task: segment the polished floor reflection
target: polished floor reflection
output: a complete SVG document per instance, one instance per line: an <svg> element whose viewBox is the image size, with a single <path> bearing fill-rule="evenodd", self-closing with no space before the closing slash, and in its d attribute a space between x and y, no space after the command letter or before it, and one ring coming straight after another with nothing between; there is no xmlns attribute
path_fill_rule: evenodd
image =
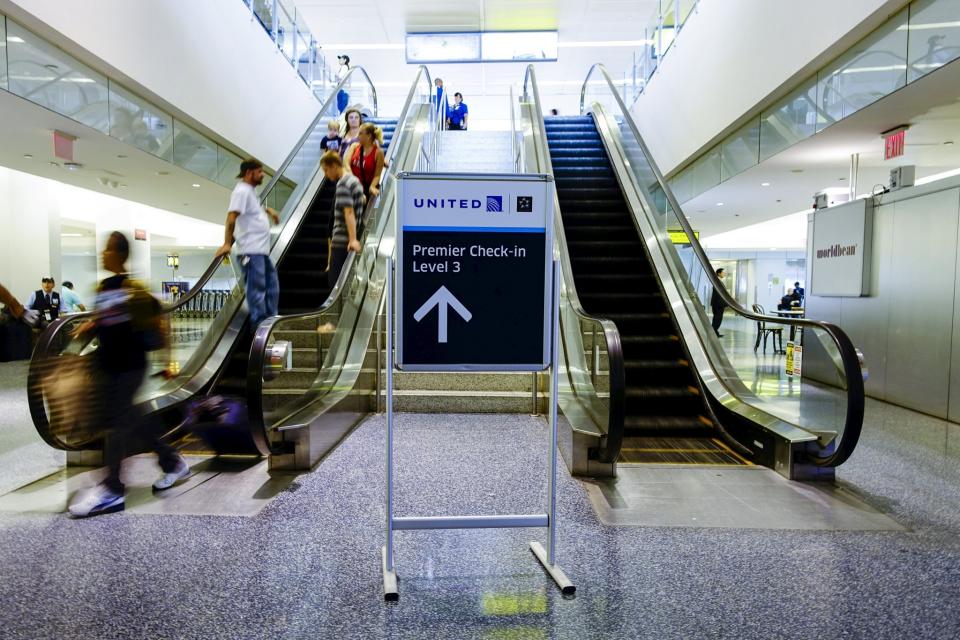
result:
<svg viewBox="0 0 960 640"><path fill-rule="evenodd" d="M830 490L760 476L768 472L757 468L669 469L623 497L648 520L646 526L618 526L593 510L588 494L594 485L559 474L558 561L579 587L575 598L563 598L529 552L528 541L544 539L541 529L398 532L397 566L401 580L401 601L383 603L378 551L383 542L383 416L370 418L311 473L298 476L253 516L172 515L174 502L151 497L134 477L132 511L76 522L59 513L0 512L0 560L5 568L0 587L0 620L5 638L300 638L701 638L946 638L960 635L960 460L960 427L877 402L869 402L863 441ZM399 415L396 426L397 515L524 513L543 509L547 486L545 470L547 431L542 419L507 415ZM715 495L701 500L709 528L680 522L694 508L684 497L710 473L722 473ZM734 506L752 514L753 524L733 521ZM868 521L852 520L852 506ZM843 499L846 508L831 506L831 499Z"/></svg>

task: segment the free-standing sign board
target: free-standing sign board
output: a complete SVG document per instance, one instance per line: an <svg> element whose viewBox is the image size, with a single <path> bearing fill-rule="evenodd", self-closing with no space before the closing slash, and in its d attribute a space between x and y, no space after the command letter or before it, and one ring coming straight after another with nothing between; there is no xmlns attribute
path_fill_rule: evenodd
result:
<svg viewBox="0 0 960 640"><path fill-rule="evenodd" d="M398 265L386 258L385 303L386 321L386 543L381 550L384 596L388 601L400 598L394 555L394 533L400 530L468 528L546 527L547 542L531 541L530 549L564 594L573 594L576 588L556 562L556 485L558 434L558 375L560 268L552 253L552 219L553 187L549 176L505 174L431 174L401 173L398 177ZM432 516L395 516L393 498L393 441L394 437L393 378L394 367L410 370L459 371L539 371L550 368L550 439L548 451L548 505L544 513L517 514Z"/></svg>
<svg viewBox="0 0 960 640"><path fill-rule="evenodd" d="M552 248L552 179L545 175L486 174L476 175L403 173L399 177L397 312L397 367L402 370L539 371L549 366L549 331Z"/></svg>

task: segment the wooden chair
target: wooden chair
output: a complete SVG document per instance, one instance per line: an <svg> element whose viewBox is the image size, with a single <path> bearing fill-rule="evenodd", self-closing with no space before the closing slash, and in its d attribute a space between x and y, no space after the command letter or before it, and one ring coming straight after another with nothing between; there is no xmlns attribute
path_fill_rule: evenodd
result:
<svg viewBox="0 0 960 640"><path fill-rule="evenodd" d="M768 335L773 335L773 346L775 353L783 353L782 326L775 325L771 327L764 321L758 321L757 324L758 333L754 348L754 353L758 349L762 338L763 346L763 353L766 353L767 339ZM761 315L766 315L764 308L758 304L753 304L752 307L754 312ZM779 349L776 347L779 341Z"/></svg>

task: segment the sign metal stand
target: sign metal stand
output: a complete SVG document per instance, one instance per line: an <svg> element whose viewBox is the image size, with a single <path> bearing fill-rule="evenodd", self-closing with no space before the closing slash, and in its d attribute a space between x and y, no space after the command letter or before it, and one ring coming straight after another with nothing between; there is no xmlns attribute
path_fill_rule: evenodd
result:
<svg viewBox="0 0 960 640"><path fill-rule="evenodd" d="M399 300L394 280L396 276L393 258L387 258L386 288L386 420L387 426L386 449L386 543L381 550L384 597L388 602L400 598L394 552L394 533L401 530L499 528L539 527L547 529L546 545L531 540L530 549L564 594L573 594L577 589L556 562L556 490L558 430L558 371L560 273L559 262L550 259L552 252L545 256L548 260L549 290L544 292L548 315L546 340L548 352L547 364L551 373L550 418L548 465L548 501L546 513L494 515L444 516L395 516L394 511L394 430L393 375L395 366L407 368L397 362L397 349L393 327L397 327L397 340L402 341L402 320L395 315ZM438 342L446 342L447 303L442 297L450 293L443 287L416 311L421 317L432 309L431 303L437 302L440 325ZM551 216L546 215L545 230L548 247L552 247ZM461 310L453 305L464 321L469 322L471 314L461 305ZM476 179L488 183L494 176L487 175ZM477 365L464 365L463 370L478 370ZM499 366L481 366L485 370L498 370ZM422 370L431 365L416 366L412 370ZM440 370L457 370L440 366ZM408 349L407 356L414 356Z"/></svg>

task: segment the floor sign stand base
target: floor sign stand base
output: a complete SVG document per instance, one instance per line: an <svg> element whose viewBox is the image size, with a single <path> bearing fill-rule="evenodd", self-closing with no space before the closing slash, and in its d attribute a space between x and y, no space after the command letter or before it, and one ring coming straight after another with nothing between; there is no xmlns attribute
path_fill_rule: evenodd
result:
<svg viewBox="0 0 960 640"><path fill-rule="evenodd" d="M546 513L497 515L407 517L395 517L393 510L394 473L393 464L394 410L393 395L393 370L396 363L394 345L395 307L394 265L393 259L387 259L386 292L386 408L386 543L381 549L384 600L395 601L399 599L399 587L394 555L394 532L398 530L415 530L538 527L547 529L546 546L537 541L530 542L530 549L564 595L574 594L576 588L555 561L556 537L556 475L557 471L558 395L557 355L559 335L559 314L560 276L559 263L554 261L552 267L550 354L551 388L550 407L550 446L548 454L548 507Z"/></svg>

